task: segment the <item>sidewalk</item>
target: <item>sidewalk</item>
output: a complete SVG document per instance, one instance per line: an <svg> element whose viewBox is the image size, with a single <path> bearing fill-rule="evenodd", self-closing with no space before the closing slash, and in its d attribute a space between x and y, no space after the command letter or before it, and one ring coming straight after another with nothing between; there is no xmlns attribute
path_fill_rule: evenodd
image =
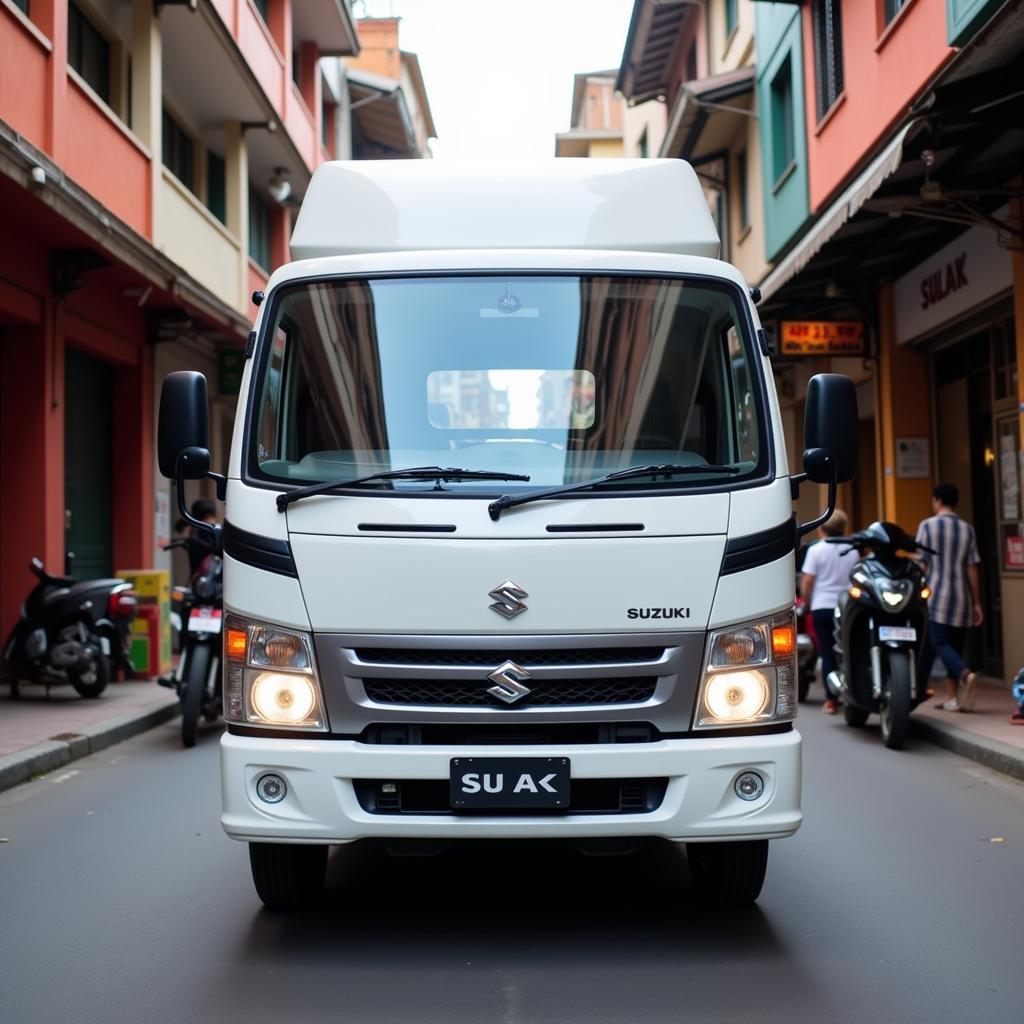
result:
<svg viewBox="0 0 1024 1024"><path fill-rule="evenodd" d="M148 679L111 683L98 699L83 699L69 686L54 686L48 699L43 687L23 683L20 698L12 699L6 686L0 696L0 792L31 778L103 749L164 722L178 714L180 706L176 694Z"/></svg>

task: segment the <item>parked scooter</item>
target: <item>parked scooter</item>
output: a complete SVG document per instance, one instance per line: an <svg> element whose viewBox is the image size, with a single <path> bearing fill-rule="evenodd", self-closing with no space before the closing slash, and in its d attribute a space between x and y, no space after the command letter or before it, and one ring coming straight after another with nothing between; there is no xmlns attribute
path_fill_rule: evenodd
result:
<svg viewBox="0 0 1024 1024"><path fill-rule="evenodd" d="M214 722L222 712L222 676L221 635L223 623L223 574L221 557L211 552L203 558L193 575L191 588L175 587L172 596L174 610L171 617L177 617L181 650L178 668L171 678L157 680L160 684L175 689L182 703L182 743L187 748L195 747L200 715L208 722ZM178 540L166 545L164 550L188 547L188 540Z"/></svg>
<svg viewBox="0 0 1024 1024"><path fill-rule="evenodd" d="M862 556L850 572L850 588L841 597L834 617L838 670L828 677L842 704L844 720L849 727L862 727L871 713L879 713L883 743L890 749L900 749L905 742L911 710L926 699L929 666L924 663L928 621L927 598L931 595L921 565L911 556L920 551L934 552L920 544L895 523L881 521L847 538L826 538L826 542L846 544Z"/></svg>
<svg viewBox="0 0 1024 1024"><path fill-rule="evenodd" d="M130 676L131 666L126 654L132 620L136 615L137 603L129 582L122 579L104 579L80 581L68 576L50 576L40 559L32 558L30 568L39 581L23 603L22 616L13 629L3 649L3 678L10 685L12 696L18 696L20 681L44 684L48 691L52 685L69 684L83 697L94 698L101 694L112 677L114 664L124 666Z"/></svg>

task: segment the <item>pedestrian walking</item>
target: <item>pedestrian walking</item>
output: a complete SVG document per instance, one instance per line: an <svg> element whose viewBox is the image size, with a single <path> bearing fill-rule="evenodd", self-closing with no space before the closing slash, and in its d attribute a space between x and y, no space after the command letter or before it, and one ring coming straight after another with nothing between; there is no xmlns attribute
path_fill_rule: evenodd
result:
<svg viewBox="0 0 1024 1024"><path fill-rule="evenodd" d="M969 628L982 624L983 618L980 590L979 558L974 528L955 513L959 498L957 486L940 482L932 491L933 515L920 523L916 538L918 543L934 550L936 554L922 553L932 594L929 600L929 653L924 662L930 666L936 656L943 664L947 673L948 698L935 706L948 711L971 711L974 707L977 675L965 664L964 655Z"/></svg>
<svg viewBox="0 0 1024 1024"><path fill-rule="evenodd" d="M849 573L858 560L857 551L832 543L826 543L826 538L841 537L847 532L848 516L838 508L817 532L819 540L808 549L803 565L800 592L805 604L810 608L814 630L817 637L821 656L823 685L826 698L822 710L827 714L836 714L837 701L827 677L837 668L834 644L834 613L840 594L849 586Z"/></svg>

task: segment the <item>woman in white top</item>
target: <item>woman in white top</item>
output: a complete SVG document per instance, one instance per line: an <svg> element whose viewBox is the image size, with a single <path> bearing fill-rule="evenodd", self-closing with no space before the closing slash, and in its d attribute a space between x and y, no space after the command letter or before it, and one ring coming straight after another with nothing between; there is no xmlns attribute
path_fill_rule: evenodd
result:
<svg viewBox="0 0 1024 1024"><path fill-rule="evenodd" d="M846 550L842 545L824 542L826 537L841 537L847 532L848 516L838 508L817 532L819 540L808 549L803 565L800 592L805 603L809 606L822 660L822 676L826 697L823 710L830 715L837 711L836 699L829 686L828 674L836 669L833 616L840 595L849 585L849 574L859 557L855 550Z"/></svg>

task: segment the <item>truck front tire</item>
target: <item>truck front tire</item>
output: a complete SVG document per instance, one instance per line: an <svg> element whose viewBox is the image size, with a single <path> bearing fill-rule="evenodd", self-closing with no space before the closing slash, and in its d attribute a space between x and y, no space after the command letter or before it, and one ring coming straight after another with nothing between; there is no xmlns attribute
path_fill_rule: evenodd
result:
<svg viewBox="0 0 1024 1024"><path fill-rule="evenodd" d="M252 877L258 895L265 906L275 910L295 910L310 906L322 892L329 848L325 845L310 845L259 843L249 843L249 849Z"/></svg>
<svg viewBox="0 0 1024 1024"><path fill-rule="evenodd" d="M761 891L767 867L768 840L751 841L696 843L687 845L687 854L693 886L699 899L713 906L743 906L753 904Z"/></svg>

